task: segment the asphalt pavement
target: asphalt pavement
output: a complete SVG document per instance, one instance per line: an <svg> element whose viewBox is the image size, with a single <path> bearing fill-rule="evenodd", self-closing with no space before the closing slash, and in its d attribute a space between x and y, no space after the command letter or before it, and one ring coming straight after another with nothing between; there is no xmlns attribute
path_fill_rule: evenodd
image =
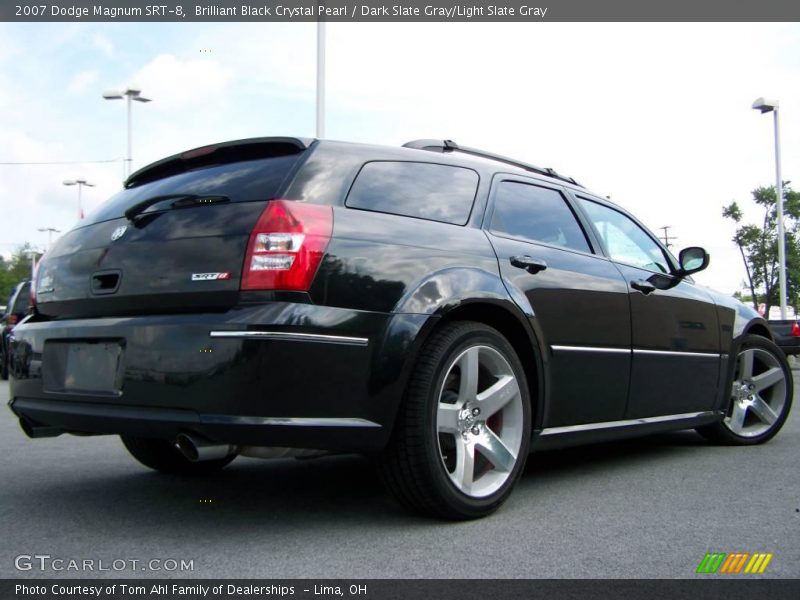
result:
<svg viewBox="0 0 800 600"><path fill-rule="evenodd" d="M2 407L0 419L0 577L393 578L693 578L698 565L707 552L766 552L774 555L763 576L800 578L800 416L791 415L782 432L767 445L745 448L714 447L691 431L533 455L510 501L490 518L468 523L441 523L407 513L384 492L371 461L360 457L268 461L240 458L218 475L200 480L154 474L131 459L116 437L26 439L10 411ZM8 383L0 382L0 404L8 402ZM170 570L182 561L191 562L192 571ZM95 571L71 569L89 559ZM48 559L24 558L44 554Z"/></svg>

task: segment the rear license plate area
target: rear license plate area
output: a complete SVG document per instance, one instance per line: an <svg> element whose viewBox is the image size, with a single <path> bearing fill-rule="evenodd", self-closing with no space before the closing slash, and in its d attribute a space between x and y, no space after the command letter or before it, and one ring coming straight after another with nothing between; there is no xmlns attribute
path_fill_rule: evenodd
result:
<svg viewBox="0 0 800 600"><path fill-rule="evenodd" d="M42 382L44 392L63 393L80 393L119 395L121 391L123 344L122 340L60 341L52 340L45 342L42 363Z"/></svg>

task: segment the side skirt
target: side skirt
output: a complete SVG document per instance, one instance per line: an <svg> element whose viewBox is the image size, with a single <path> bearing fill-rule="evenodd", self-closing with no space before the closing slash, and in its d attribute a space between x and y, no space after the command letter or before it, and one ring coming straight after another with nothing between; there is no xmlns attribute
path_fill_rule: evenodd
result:
<svg viewBox="0 0 800 600"><path fill-rule="evenodd" d="M593 423L551 428L546 428L534 434L531 445L531 451L555 449L579 445L638 437L668 431L690 429L720 421L724 418L724 411L705 411L704 412L690 413L597 423Z"/></svg>

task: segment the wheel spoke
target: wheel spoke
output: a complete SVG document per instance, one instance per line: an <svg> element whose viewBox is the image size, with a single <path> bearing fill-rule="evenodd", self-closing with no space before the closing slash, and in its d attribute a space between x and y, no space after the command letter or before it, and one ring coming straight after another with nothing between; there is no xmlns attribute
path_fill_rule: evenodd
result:
<svg viewBox="0 0 800 600"><path fill-rule="evenodd" d="M486 428L483 435L475 441L481 450L481 454L494 466L496 470L504 472L510 472L516 463L516 456L494 432Z"/></svg>
<svg viewBox="0 0 800 600"><path fill-rule="evenodd" d="M500 350L489 345L474 345L453 356L444 375L439 393L439 400L434 406L436 413L435 431L443 466L454 489L472 498L487 498L508 484L524 443L524 438L528 435L523 395L518 375Z"/></svg>
<svg viewBox="0 0 800 600"><path fill-rule="evenodd" d="M736 360L736 379L732 382L730 411L728 416L723 420L723 424L735 435L751 439L767 434L775 429L784 410L785 403L790 390L781 357L769 348L755 342L751 347L740 350Z"/></svg>
<svg viewBox="0 0 800 600"><path fill-rule="evenodd" d="M750 406L750 408L757 417L763 422L771 426L778 418L778 415L773 410L761 397L757 395Z"/></svg>
<svg viewBox="0 0 800 600"><path fill-rule="evenodd" d="M747 410L741 403L734 401L729 427L735 433L741 433L743 429Z"/></svg>
<svg viewBox="0 0 800 600"><path fill-rule="evenodd" d="M456 404L439 403L437 413L437 431L443 433L458 434L458 415L461 408Z"/></svg>
<svg viewBox="0 0 800 600"><path fill-rule="evenodd" d="M474 476L474 459L475 447L473 443L465 442L461 436L456 436L456 465L452 477L464 493L471 493Z"/></svg>
<svg viewBox="0 0 800 600"><path fill-rule="evenodd" d="M476 397L478 389L479 361L479 347L471 347L459 358L460 378L460 382L458 398L460 404L467 402L474 401Z"/></svg>
<svg viewBox="0 0 800 600"><path fill-rule="evenodd" d="M755 352L751 348L750 350L746 350L741 353L739 359L740 363L739 366L739 379L748 379L752 378Z"/></svg>
<svg viewBox="0 0 800 600"><path fill-rule="evenodd" d="M784 377L783 370L777 366L759 375L752 378L752 381L755 386L755 390L759 392L771 387L779 382L783 381Z"/></svg>
<svg viewBox="0 0 800 600"><path fill-rule="evenodd" d="M511 375L503 376L489 388L477 395L477 401L481 411L482 418L488 418L499 411L515 397L519 394L519 388L516 379Z"/></svg>

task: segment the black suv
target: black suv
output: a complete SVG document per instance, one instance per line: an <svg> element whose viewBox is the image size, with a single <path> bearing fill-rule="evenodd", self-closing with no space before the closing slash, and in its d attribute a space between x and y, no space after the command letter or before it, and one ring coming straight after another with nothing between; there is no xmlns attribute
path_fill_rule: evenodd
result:
<svg viewBox="0 0 800 600"><path fill-rule="evenodd" d="M147 466L171 473L204 473L221 468L238 455L264 457L313 455L322 452L357 452L378 455L387 486L410 508L443 518L472 518L490 513L507 498L531 450L693 427L711 439L730 444L757 444L774 436L787 417L793 394L792 375L764 320L740 302L697 286L689 275L706 267L709 256L700 248L687 248L677 260L630 214L558 173L445 141L421 140L396 148L291 138L261 138L199 148L153 163L130 176L123 190L59 240L39 264L34 315L14 331L11 406L29 437L63 434L118 434L133 456Z"/></svg>
<svg viewBox="0 0 800 600"><path fill-rule="evenodd" d="M6 309L0 317L0 379L7 380L9 375L8 340L14 328L25 316L29 310L30 302L30 281L26 280L17 284L12 290L8 300Z"/></svg>

